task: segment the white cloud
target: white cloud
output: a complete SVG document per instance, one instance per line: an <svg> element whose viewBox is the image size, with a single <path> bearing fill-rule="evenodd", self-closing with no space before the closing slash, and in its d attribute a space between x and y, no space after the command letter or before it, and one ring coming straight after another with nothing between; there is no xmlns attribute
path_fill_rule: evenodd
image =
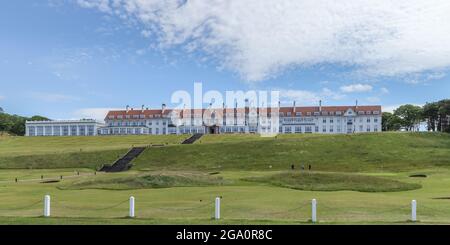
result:
<svg viewBox="0 0 450 245"><path fill-rule="evenodd" d="M153 37L156 45L163 48L181 45L187 52L200 51L208 56L216 58L222 66L237 72L245 79L251 81L263 80L278 74L288 68L297 67L303 68L317 65L336 64L352 68L352 72L372 76L397 76L446 69L450 66L450 14L450 3L446 0L352 0L340 1L318 0L245 0L189 0L76 0L81 7L96 8L106 13L116 15L127 21L141 23L142 35Z"/></svg>
<svg viewBox="0 0 450 245"><path fill-rule="evenodd" d="M286 104L292 104L295 100L297 105L314 105L318 104L319 100L328 101L332 100L335 101L341 100L345 98L345 95L331 90L327 88L323 88L320 92L316 92L304 90L284 89L279 90L280 92L281 103Z"/></svg>
<svg viewBox="0 0 450 245"><path fill-rule="evenodd" d="M375 96L370 96L372 97L367 97L366 100L370 103L376 103L380 102L380 98Z"/></svg>
<svg viewBox="0 0 450 245"><path fill-rule="evenodd" d="M341 91L346 93L361 92L367 92L371 91L373 87L371 85L365 84L351 84L349 85L341 86L340 89Z"/></svg>
<svg viewBox="0 0 450 245"><path fill-rule="evenodd" d="M1 95L0 96L0 100L4 100L6 97Z"/></svg>
<svg viewBox="0 0 450 245"><path fill-rule="evenodd" d="M95 119L99 121L103 121L109 110L121 110L117 108L84 108L75 111L72 113L74 117L75 118L79 119L84 118L91 119Z"/></svg>
<svg viewBox="0 0 450 245"><path fill-rule="evenodd" d="M380 89L381 93L382 94L388 94L391 92L385 87L383 87Z"/></svg>

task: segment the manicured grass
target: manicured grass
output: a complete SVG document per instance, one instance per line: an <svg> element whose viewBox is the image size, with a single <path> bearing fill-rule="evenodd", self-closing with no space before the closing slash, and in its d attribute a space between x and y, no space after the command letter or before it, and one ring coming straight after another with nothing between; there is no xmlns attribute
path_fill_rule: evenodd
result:
<svg viewBox="0 0 450 245"><path fill-rule="evenodd" d="M222 172L217 175L233 182L232 185L215 186L158 188L117 190L88 189L62 190L57 187L77 182L81 179L90 180L131 176L139 173L133 171L116 174L106 174L76 178L64 179L60 182L43 184L38 182L6 183L0 184L0 222L9 223L84 224L104 223L109 224L144 224L207 224L216 223L210 219L214 212L214 198L222 195L222 224L262 224L307 223L311 213L311 199L317 199L319 223L329 224L341 223L397 223L406 222L410 217L410 201L415 198L418 203L418 218L421 223L450 223L450 200L434 198L449 196L448 189L450 182L450 171L445 169L428 169L426 178L408 178L412 172L397 174L386 174L374 173L375 176L403 182L421 184L423 188L408 191L394 192L317 191L306 191L269 185L264 183L237 181L246 176L263 176L271 173L266 172L228 171ZM52 219L37 218L42 214L42 199L45 194L51 195L52 205ZM128 199L132 194L136 199L136 221L124 219L128 214Z"/></svg>
<svg viewBox="0 0 450 245"><path fill-rule="evenodd" d="M84 144L82 139L69 144L70 139L34 138L21 138L12 145L4 144L10 137L0 138L0 168L26 168L18 169L0 170L0 224L274 224L307 224L311 214L311 199L315 198L318 203L318 223L329 224L406 223L410 217L410 203L413 198L418 202L417 216L421 223L450 224L450 192L450 136L443 134L421 133L381 133L377 134L344 135L281 135L276 138L261 138L255 135L235 135L205 136L193 145L172 145L148 148L135 162L131 171L119 173L101 173L93 175L93 168L104 161L111 162L130 147L129 141L120 143L119 137L109 144L106 137L80 137L84 139L98 139L101 143L92 142L80 151L78 146ZM301 164L312 165L313 177L298 182L296 174L289 176L291 163L299 170ZM45 194L51 195L52 218L42 218L42 199ZM64 177L60 182L41 183L39 176L73 175L78 170L87 175ZM218 196L222 197L221 221L213 221L214 200ZM131 195L136 198L136 219L128 219L128 200ZM130 142L146 141L146 136L130 136ZM401 191L385 191L419 185L423 188ZM427 178L410 178L410 174L425 174ZM39 146L39 140L32 143L28 140L42 139L43 147ZM13 181L15 177L21 178L17 184ZM14 144L23 151L17 152ZM378 192L361 192L369 190Z"/></svg>
<svg viewBox="0 0 450 245"><path fill-rule="evenodd" d="M383 178L379 177L356 174L328 173L289 171L265 176L244 178L243 180L264 183L268 183L272 185L302 190L317 191L336 191L347 190L365 192L379 192L402 191L412 190L421 188L420 184L405 183L400 181Z"/></svg>
<svg viewBox="0 0 450 245"><path fill-rule="evenodd" d="M0 138L0 168L24 168L28 169L67 168L89 168L94 169L98 168L104 164L109 164L127 152L132 146L151 145L165 145L178 144L191 135L171 135L145 136L100 136L92 137L88 136L82 137L12 137L6 136Z"/></svg>
<svg viewBox="0 0 450 245"><path fill-rule="evenodd" d="M22 137L18 136L14 137L0 137L0 157L13 157L25 155L51 154L72 153L125 149L129 149L133 146L141 146L156 144L162 144L167 145L180 143L191 135L136 135L134 136L70 136L40 137Z"/></svg>
<svg viewBox="0 0 450 245"><path fill-rule="evenodd" d="M69 185L60 187L62 189L97 189L120 190L132 189L151 188L185 187L192 186L200 186L221 185L226 184L222 177L216 177L205 173L197 172L155 172L144 174L134 175L123 177L98 179L96 180L82 180Z"/></svg>
<svg viewBox="0 0 450 245"><path fill-rule="evenodd" d="M73 152L54 154L44 154L0 157L0 168L7 169L41 169L64 168L87 168L96 169L100 167L104 164L109 164L113 162L128 151L130 149L120 149L116 150L95 151L81 152Z"/></svg>
<svg viewBox="0 0 450 245"><path fill-rule="evenodd" d="M201 142L191 145L176 145L160 148L155 148L145 152L135 162L136 169L147 168L155 170L206 170L210 171L231 170L288 170L293 163L298 169L301 164L311 165L313 170L346 172L405 171L434 167L450 167L450 135L435 133L372 133L370 134L335 135L280 135L276 138L263 138L256 140L247 140L256 136L242 136L245 140L241 141L239 136L206 136ZM225 143L219 143L221 137L225 138Z"/></svg>

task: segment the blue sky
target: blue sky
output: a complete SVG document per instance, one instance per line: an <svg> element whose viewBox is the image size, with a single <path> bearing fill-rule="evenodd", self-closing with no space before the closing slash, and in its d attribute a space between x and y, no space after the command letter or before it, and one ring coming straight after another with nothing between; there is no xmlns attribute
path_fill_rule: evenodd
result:
<svg viewBox="0 0 450 245"><path fill-rule="evenodd" d="M450 57L448 29L449 24L439 10L444 7L437 2L435 9L415 1L405 2L414 6L413 11L433 15L433 24L420 19L409 19L412 10L400 4L396 12L388 12L393 6L373 8L379 16L367 12L350 19L344 18L349 13L362 13L355 5L326 7L322 1L315 1L312 8L320 18L306 14L304 7L295 5L298 1L281 1L278 12L270 5L272 1L256 6L253 1L248 1L249 12L240 13L246 8L238 2L230 5L220 1L202 2L159 1L87 0L44 1L18 0L3 2L0 12L0 105L6 112L29 116L38 114L57 119L88 117L101 118L106 109L133 106L159 107L163 102L169 104L171 94L177 90L193 91L193 82L202 82L204 90L281 90L283 104L295 100L302 105L316 105L320 99L327 105L354 104L356 99L361 104L382 104L387 110L404 103L420 104L449 97L450 86L448 72ZM342 16L338 21L330 20L331 16ZM279 22L280 12L286 18Z"/></svg>

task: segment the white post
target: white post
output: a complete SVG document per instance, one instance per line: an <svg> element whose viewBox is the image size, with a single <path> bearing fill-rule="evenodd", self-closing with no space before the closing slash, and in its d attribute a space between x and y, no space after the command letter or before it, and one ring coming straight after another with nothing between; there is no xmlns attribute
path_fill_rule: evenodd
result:
<svg viewBox="0 0 450 245"><path fill-rule="evenodd" d="M216 220L220 219L220 197L216 197L215 202L215 219L218 219Z"/></svg>
<svg viewBox="0 0 450 245"><path fill-rule="evenodd" d="M135 199L132 195L129 200L129 217L134 218L135 216Z"/></svg>
<svg viewBox="0 0 450 245"><path fill-rule="evenodd" d="M316 223L317 221L317 216L316 218L317 214L316 210L317 206L317 202L316 199L312 199L312 219L311 219L313 223Z"/></svg>
<svg viewBox="0 0 450 245"><path fill-rule="evenodd" d="M411 219L414 223L417 219L416 212L417 204L416 200L412 200L411 203Z"/></svg>
<svg viewBox="0 0 450 245"><path fill-rule="evenodd" d="M44 217L50 217L50 197L49 195L45 195L44 200Z"/></svg>

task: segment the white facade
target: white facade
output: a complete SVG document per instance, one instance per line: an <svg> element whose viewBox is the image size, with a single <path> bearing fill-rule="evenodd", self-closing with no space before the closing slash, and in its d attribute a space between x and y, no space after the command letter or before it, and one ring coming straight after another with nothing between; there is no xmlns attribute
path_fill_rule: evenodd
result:
<svg viewBox="0 0 450 245"><path fill-rule="evenodd" d="M271 123L264 125L259 116L260 111L254 112L256 116L252 117L252 112L249 108L219 109L209 109L212 116L206 120L204 117L205 110L189 110L190 112L179 117L173 117L172 110L163 108L162 110L136 110L110 111L105 119L106 126L100 130L100 134L109 135L148 134L156 135L167 134L187 134L200 133L204 134L243 133L258 133L270 131L271 125L275 125ZM279 120L276 124L280 133L288 134L291 133L308 133L337 134L371 132L380 132L382 128L381 125L381 106L348 106L326 107L318 106L320 107L282 107L278 108L278 115L276 115ZM214 116L221 113L220 117Z"/></svg>
<svg viewBox="0 0 450 245"><path fill-rule="evenodd" d="M103 125L94 120L88 119L81 120L66 120L44 121L26 121L26 132L25 136L93 136L98 135L98 130Z"/></svg>

